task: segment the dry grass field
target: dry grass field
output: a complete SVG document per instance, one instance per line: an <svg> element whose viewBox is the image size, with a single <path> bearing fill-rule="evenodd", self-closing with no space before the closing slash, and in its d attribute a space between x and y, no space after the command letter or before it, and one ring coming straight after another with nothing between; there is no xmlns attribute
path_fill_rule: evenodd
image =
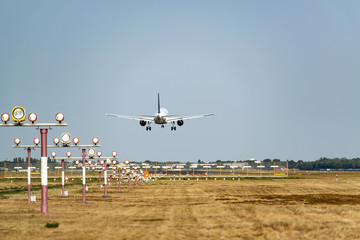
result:
<svg viewBox="0 0 360 240"><path fill-rule="evenodd" d="M339 173L339 182L335 181L335 173L292 176L297 178L262 179L220 180L188 180L184 177L182 181L159 180L128 189L123 188L124 193L116 193L117 185L108 188L110 198L103 198L103 189L97 189L95 181L91 182L87 196L88 203L81 203L81 183L66 187L71 197L60 199L60 188L49 189L49 215L40 215L40 190L32 192L38 197L37 203L26 203L27 191L3 194L6 188L26 187L26 180L10 183L9 179L1 179L0 186L0 239L360 239L360 174ZM58 228L45 228L46 223L59 223ZM54 187L61 182L50 182ZM34 182L35 187L40 182Z"/></svg>

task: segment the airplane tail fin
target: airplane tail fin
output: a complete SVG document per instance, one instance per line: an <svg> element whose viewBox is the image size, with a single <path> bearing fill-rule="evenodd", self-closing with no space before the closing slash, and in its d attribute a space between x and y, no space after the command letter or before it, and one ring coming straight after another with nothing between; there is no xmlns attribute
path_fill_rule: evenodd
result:
<svg viewBox="0 0 360 240"><path fill-rule="evenodd" d="M160 97L158 92L158 114L160 114Z"/></svg>

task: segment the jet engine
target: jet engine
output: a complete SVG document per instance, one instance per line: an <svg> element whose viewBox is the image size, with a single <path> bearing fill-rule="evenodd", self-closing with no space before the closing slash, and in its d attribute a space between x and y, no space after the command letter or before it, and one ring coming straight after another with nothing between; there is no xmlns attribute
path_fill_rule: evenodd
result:
<svg viewBox="0 0 360 240"><path fill-rule="evenodd" d="M141 126L145 126L146 125L146 121L142 120L141 119L140 124Z"/></svg>
<svg viewBox="0 0 360 240"><path fill-rule="evenodd" d="M183 120L178 120L177 123L178 126L182 126L184 124Z"/></svg>

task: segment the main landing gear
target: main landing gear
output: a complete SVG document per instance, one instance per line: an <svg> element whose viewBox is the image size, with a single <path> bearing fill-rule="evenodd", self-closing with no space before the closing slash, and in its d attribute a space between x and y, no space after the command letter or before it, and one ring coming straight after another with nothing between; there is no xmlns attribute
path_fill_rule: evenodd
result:
<svg viewBox="0 0 360 240"><path fill-rule="evenodd" d="M172 122L171 131L176 131L176 129L175 122Z"/></svg>
<svg viewBox="0 0 360 240"><path fill-rule="evenodd" d="M147 122L146 131L151 131L151 129L150 122Z"/></svg>

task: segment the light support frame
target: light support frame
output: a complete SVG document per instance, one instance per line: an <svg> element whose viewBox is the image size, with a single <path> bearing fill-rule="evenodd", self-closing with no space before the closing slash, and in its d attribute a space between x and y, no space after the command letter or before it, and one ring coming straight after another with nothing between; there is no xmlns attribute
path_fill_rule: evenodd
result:
<svg viewBox="0 0 360 240"><path fill-rule="evenodd" d="M51 129L51 127L54 127L67 126L67 123L22 123L22 121L20 121L16 123L9 123L7 122L0 124L0 127L37 127L37 131L41 126L40 132L41 138L41 195L41 213L45 214L49 214L48 207L48 200L47 187L48 183L47 178L48 178L47 161L47 136L48 130L47 128ZM23 107L25 117L24 121L26 118L26 112L24 108ZM12 109L14 110L16 107ZM12 113L11 116L9 117L12 117Z"/></svg>

